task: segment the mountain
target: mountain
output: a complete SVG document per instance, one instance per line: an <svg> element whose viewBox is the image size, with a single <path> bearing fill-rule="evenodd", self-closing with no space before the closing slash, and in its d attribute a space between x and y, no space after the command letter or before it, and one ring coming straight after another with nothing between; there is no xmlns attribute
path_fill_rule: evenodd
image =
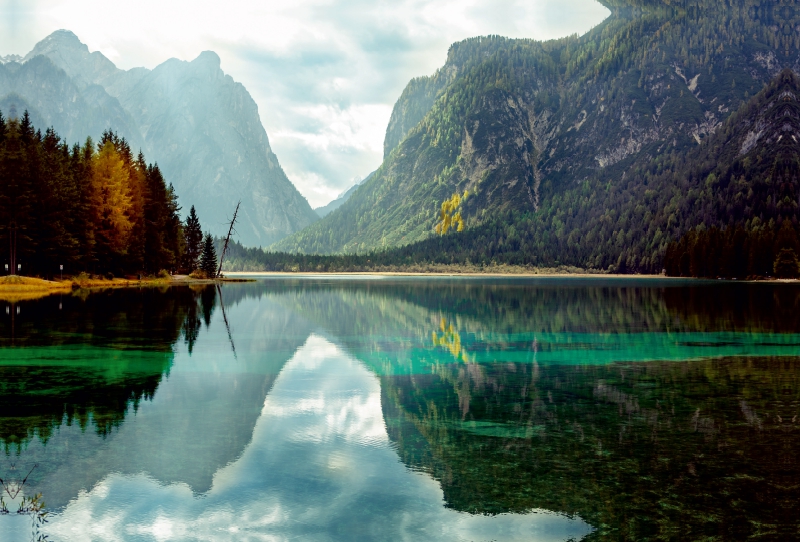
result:
<svg viewBox="0 0 800 542"><path fill-rule="evenodd" d="M219 56L207 50L190 62L171 59L151 70L140 68L121 70L99 52L91 52L72 32L60 30L41 40L25 58L5 57L0 68L0 110L13 117L28 109L35 126L53 126L68 142L82 142L88 135L97 140L104 130L111 129L127 139L135 151L141 148L149 158L157 162L168 181L173 184L184 208L194 205L205 228L221 235L238 201L242 201L237 228L240 240L247 245L268 245L314 222L318 217L286 176L270 146L255 103L245 88L221 70Z"/></svg>
<svg viewBox="0 0 800 542"><path fill-rule="evenodd" d="M499 212L481 224L458 234L436 236L382 253L360 257L377 265L405 265L420 262L445 264L460 263L499 263L550 266L560 264L579 265L615 271L660 273L665 267L669 275L741 277L773 275L775 258L783 248L800 255L800 239L796 225L800 216L797 203L800 199L800 78L788 68L775 77L768 86L736 111L704 143L684 151L665 152L654 160L643 154L621 174L613 169L594 184L585 180L579 188L563 192L558 199L546 200L536 213Z"/></svg>
<svg viewBox="0 0 800 542"><path fill-rule="evenodd" d="M326 205L313 209L321 218L326 216L339 207L349 199L359 186L368 180L374 172L363 179L357 182L351 187L342 193L335 199Z"/></svg>
<svg viewBox="0 0 800 542"><path fill-rule="evenodd" d="M691 195L681 191L672 202L666 225L651 227L656 192L646 184L664 158L679 161L705 145L729 117L787 68L800 72L800 39L794 29L800 22L789 2L761 2L753 0L663 2L652 0L606 2L611 17L585 35L544 42L508 39L495 36L468 39L451 46L445 66L430 78L412 81L394 108L386 138L387 158L375 174L341 207L317 223L274 245L274 249L307 253L349 253L401 246L428 239L428 246L465 244L470 236L483 239L483 250L528 253L527 263L546 265L567 264L606 269L659 270L666 244L705 218L687 205ZM447 201L447 222L461 218L465 231L437 237L435 227L442 224L442 204ZM681 206L687 214L669 218ZM479 233L482 228L495 229L495 235ZM674 183L658 190L673 190Z"/></svg>

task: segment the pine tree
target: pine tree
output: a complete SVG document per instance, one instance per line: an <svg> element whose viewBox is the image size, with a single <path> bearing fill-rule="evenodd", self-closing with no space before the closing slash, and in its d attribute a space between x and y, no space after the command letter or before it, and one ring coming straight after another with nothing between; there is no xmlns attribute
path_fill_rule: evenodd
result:
<svg viewBox="0 0 800 542"><path fill-rule="evenodd" d="M199 267L201 253L203 249L203 236L201 226L193 205L186 220L184 232L186 244L185 250L184 265L187 271L190 273Z"/></svg>
<svg viewBox="0 0 800 542"><path fill-rule="evenodd" d="M200 259L200 268L209 278L213 278L216 276L218 263L213 238L210 233L207 233L204 241L201 258Z"/></svg>

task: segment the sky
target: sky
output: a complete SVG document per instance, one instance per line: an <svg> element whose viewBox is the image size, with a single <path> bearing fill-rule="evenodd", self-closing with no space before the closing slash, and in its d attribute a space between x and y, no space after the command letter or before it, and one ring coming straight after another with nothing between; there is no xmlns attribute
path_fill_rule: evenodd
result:
<svg viewBox="0 0 800 542"><path fill-rule="evenodd" d="M607 17L609 11L594 0L235 0L204 2L185 0L139 0L135 2L109 2L105 0L0 0L0 56L11 54L25 55L36 43L57 29L72 30L92 51L99 50L123 70L141 66L151 69L169 58L192 60L205 50L214 50L221 58L222 69L247 88L255 100L273 149L291 181L315 208L325 204L381 165L384 135L394 103L411 78L432 74L445 63L449 44L469 37L494 34L517 38L550 39L587 31Z"/></svg>

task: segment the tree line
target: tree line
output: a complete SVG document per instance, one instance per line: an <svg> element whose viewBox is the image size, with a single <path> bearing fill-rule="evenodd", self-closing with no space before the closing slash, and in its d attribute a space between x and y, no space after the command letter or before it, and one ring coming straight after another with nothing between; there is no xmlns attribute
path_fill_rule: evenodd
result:
<svg viewBox="0 0 800 542"><path fill-rule="evenodd" d="M800 265L797 260L800 249L800 241L796 229L790 220L784 220L779 227L775 222L746 229L740 225L732 225L724 229L716 228L693 228L677 241L670 243L665 254L664 265L667 275L674 276L713 278L762 278L770 276L781 278L795 278L800 276Z"/></svg>
<svg viewBox="0 0 800 542"><path fill-rule="evenodd" d="M157 164L148 164L142 152L135 155L127 141L110 130L103 133L97 145L89 136L83 144L68 145L51 127L42 132L34 128L27 111L19 118L6 119L0 111L0 258L13 272L50 277L58 275L62 265L66 275L84 272L103 275L154 274L162 270L191 272L201 266L204 238L193 207L185 225L181 220L177 194L171 184L167 184Z"/></svg>

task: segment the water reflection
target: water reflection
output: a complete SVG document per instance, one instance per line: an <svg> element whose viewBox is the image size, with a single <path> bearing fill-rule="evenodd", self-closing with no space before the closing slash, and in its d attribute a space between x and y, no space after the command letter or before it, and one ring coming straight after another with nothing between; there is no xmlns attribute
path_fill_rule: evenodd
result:
<svg viewBox="0 0 800 542"><path fill-rule="evenodd" d="M590 533L589 538L659 539L796 535L799 475L796 465L800 395L797 321L791 317L800 297L797 286L594 280L340 280L305 278L272 280L214 288L126 291L62 300L68 319L48 299L23 305L13 338L2 339L0 428L7 460L22 469L38 464L30 490L43 493L56 518L49 533L53 539L321 539L565 539Z"/></svg>
<svg viewBox="0 0 800 542"><path fill-rule="evenodd" d="M693 539L711 535L725 539L796 533L800 471L794 458L800 446L797 416L800 397L800 363L797 359L770 358L736 359L725 358L715 360L574 366L509 363L439 366L434 375L384 376L381 380L385 416L391 437L407 465L430 473L441 483L447 505L459 510L492 513L544 508L580 515L607 534L637 540L648 538Z"/></svg>
<svg viewBox="0 0 800 542"><path fill-rule="evenodd" d="M595 535L631 539L718 536L724 539L796 533L799 526L794 514L800 475L793 459L800 447L797 430L800 405L798 321L792 317L800 291L795 285L716 285L555 281L502 283L389 281L364 287L355 283L315 281L298 283L283 301L326 328L381 378L384 415L391 438L407 466L430 474L442 484L446 505L460 511L495 514L541 508L577 514L599 528Z"/></svg>
<svg viewBox="0 0 800 542"><path fill-rule="evenodd" d="M522 516L471 516L442 507L442 491L426 476L408 473L389 444L381 410L381 394L378 381L357 362L326 341L313 335L286 365L265 402L250 445L240 459L216 473L212 488L199 500L183 485L164 486L151 478L111 476L74 501L53 521L48 531L62 540L116 540L141 536L167 540L203 539L208 540L279 540L295 538L307 540L461 540L487 537L496 540L531 539L550 541L580 538L590 531L586 523L543 511Z"/></svg>
<svg viewBox="0 0 800 542"><path fill-rule="evenodd" d="M75 423L82 429L92 425L99 435L105 435L122 422L128 409L136 410L142 400L152 398L163 376L168 373L173 357L173 346L180 334L193 300L192 292L143 290L101 293L84 298L76 296L54 297L14 305L7 313L15 318L5 318L0 326L0 397L0 441L8 453L12 448L18 453L35 435L44 442L48 441L54 429L65 423L69 426Z"/></svg>

